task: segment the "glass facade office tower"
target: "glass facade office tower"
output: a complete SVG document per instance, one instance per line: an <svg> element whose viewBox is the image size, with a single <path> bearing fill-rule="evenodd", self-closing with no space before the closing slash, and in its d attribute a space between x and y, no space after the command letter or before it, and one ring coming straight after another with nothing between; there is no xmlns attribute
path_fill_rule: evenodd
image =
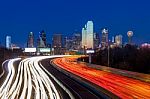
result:
<svg viewBox="0 0 150 99"><path fill-rule="evenodd" d="M87 39L86 35L87 37L86 27L85 25L85 28L82 28L82 48L86 47L87 45Z"/></svg>
<svg viewBox="0 0 150 99"><path fill-rule="evenodd" d="M94 37L93 26L93 22L92 21L88 21L84 28L82 28L82 48L84 48L84 47L88 49L93 49L94 47Z"/></svg>
<svg viewBox="0 0 150 99"><path fill-rule="evenodd" d="M105 27L102 31L102 35L101 44L102 48L106 48L108 45L108 29L105 29Z"/></svg>
<svg viewBox="0 0 150 99"><path fill-rule="evenodd" d="M118 47L122 47L122 35L116 35L115 40L115 42Z"/></svg>
<svg viewBox="0 0 150 99"><path fill-rule="evenodd" d="M11 36L6 36L6 47L7 49L11 49Z"/></svg>
<svg viewBox="0 0 150 99"><path fill-rule="evenodd" d="M28 37L27 46L29 48L33 48L34 46L34 39L33 32L30 32Z"/></svg>
<svg viewBox="0 0 150 99"><path fill-rule="evenodd" d="M47 47L46 36L46 34L43 29L40 33L39 31L39 38L37 40L37 47L39 48L43 48Z"/></svg>
<svg viewBox="0 0 150 99"><path fill-rule="evenodd" d="M94 49L95 49L99 48L100 44L100 37L98 33L94 33Z"/></svg>
<svg viewBox="0 0 150 99"><path fill-rule="evenodd" d="M88 21L87 24L87 48L92 48L93 50L94 41L94 37L93 26L93 22L92 21Z"/></svg>

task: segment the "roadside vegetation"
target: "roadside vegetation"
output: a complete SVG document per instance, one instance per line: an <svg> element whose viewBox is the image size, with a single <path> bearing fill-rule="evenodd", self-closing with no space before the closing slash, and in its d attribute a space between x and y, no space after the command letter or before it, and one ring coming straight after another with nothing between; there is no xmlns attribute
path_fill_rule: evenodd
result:
<svg viewBox="0 0 150 99"><path fill-rule="evenodd" d="M137 46L133 45L128 45L127 43L127 45L121 48L120 47L110 48L109 53L110 53L109 58L110 56L109 62L109 66L114 68L126 70L137 72L145 73L150 74L150 48L138 48ZM108 49L103 49L105 50L101 50L92 55L92 63L95 64L106 66L108 66ZM88 62L88 58L87 59L83 59Z"/></svg>

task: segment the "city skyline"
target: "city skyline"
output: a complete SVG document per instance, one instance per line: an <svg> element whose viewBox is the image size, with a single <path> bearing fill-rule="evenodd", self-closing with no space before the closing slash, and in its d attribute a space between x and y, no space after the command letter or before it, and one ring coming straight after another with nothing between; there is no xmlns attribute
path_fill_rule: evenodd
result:
<svg viewBox="0 0 150 99"><path fill-rule="evenodd" d="M0 62L0 99L150 99L150 24L150 0L75 0L1 0L0 3Z"/></svg>
<svg viewBox="0 0 150 99"><path fill-rule="evenodd" d="M138 44L146 43L144 42L150 43L150 30L148 29L150 25L150 14L148 13L150 8L148 4L149 4L149 0L139 1L134 1L136 0L130 1L131 0L122 1L116 0L118 1L108 1L96 0L91 2L83 0L81 1L78 0L74 1L60 0L62 1L50 1L46 0L42 1L38 0L34 1L20 1L14 0L16 1L2 1L0 4L1 8L0 11L2 14L0 20L0 37L5 38L9 34L12 38L12 42L19 45L23 45L25 44L28 33L31 32L35 33L35 38L39 37L38 36L39 31L43 30L44 29L47 34L47 41L51 41L52 35L55 33L62 33L63 35L67 35L72 34L76 32L80 32L81 34L81 29L88 20L92 20L94 23L94 32L101 34L101 29L107 27L109 30L110 37L120 34L122 34L124 38L123 39L123 40L127 41L126 33L130 30L134 32L134 36L133 41L134 42ZM5 39L1 39L0 41L4 46L5 40ZM92 5L92 7L88 6Z"/></svg>
<svg viewBox="0 0 150 99"><path fill-rule="evenodd" d="M92 35L93 41L91 42L94 42L94 35L97 34L100 38L100 42L104 42L103 41L103 31L105 31L105 28L101 29L101 32L98 32L98 33L93 30L95 28L93 27L94 23L92 21L87 21L87 24L85 24L85 27L80 30L82 31L78 32L74 32L68 35L66 35L62 33L55 33L51 34L51 36L49 36L49 34L45 33L45 32L43 29L42 31L37 33L32 32L28 32L33 34L34 33L34 35L37 35L35 36L37 37L33 36L33 39L35 39L33 43L34 47L39 47L39 44L38 43L42 41L45 47L48 45L45 46L46 42L46 40L48 37L47 43L50 44L54 43L53 42L53 35L61 34L63 39L67 37L72 38L74 34L79 33L81 35L82 35L83 39L82 37L83 40L85 37L86 39L85 40L81 41L81 47L83 47L83 42L84 41L86 40L86 44L85 42L84 46L85 45L89 43L89 40L87 38L88 37L90 36L84 36L90 34L86 32L88 31L87 27L89 26L87 26L89 22L91 23L92 22L92 27L89 28L91 28L93 32L92 34L93 36ZM109 35L108 34L106 43L107 41L111 42L110 41L114 43L115 38L113 37L119 36L121 35L122 36L121 38L122 45L129 43L129 41L128 32L131 32L129 31L128 30L125 36L123 36L122 35L122 34L117 34L113 35L108 33ZM27 40L24 43L24 45L20 46L21 42L20 44L14 43L11 39L11 44L15 44L15 46L21 47L23 48L28 47L29 39L29 34L26 35L28 35L25 39ZM143 42L142 44L142 41L139 45L138 43L134 41L136 38L135 39L133 34L133 36L132 43L133 44L140 46L140 45L146 43L150 43L147 41L148 42ZM44 43L41 37L43 34L41 33L44 33L45 37L44 36L44 40L45 38ZM7 45L6 40L3 45L0 41L0 43L1 45L6 46L7 46L6 43ZM6 35L5 38L8 36L10 36L12 40L12 37L11 35ZM107 32L109 31L107 27L106 30L107 28ZM94 43L92 45L94 48ZM84 32L87 34L83 34ZM47 38L46 37L46 34L47 36L48 34ZM98 43L100 44L102 43ZM41 38L41 41L40 39Z"/></svg>

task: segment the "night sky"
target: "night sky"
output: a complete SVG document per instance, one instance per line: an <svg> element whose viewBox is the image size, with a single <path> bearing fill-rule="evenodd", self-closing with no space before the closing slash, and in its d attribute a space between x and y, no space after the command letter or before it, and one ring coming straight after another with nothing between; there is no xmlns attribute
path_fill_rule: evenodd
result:
<svg viewBox="0 0 150 99"><path fill-rule="evenodd" d="M54 33L61 33L66 36L66 35L70 35L74 33L75 32L81 32L81 29L85 24L88 20L92 20L94 23L94 31L100 33L102 28L107 27L109 30L110 37L117 34L121 34L125 37L123 37L124 41L127 41L127 37L126 34L128 30L132 30L134 32L134 36L133 39L135 43L140 44L146 42L150 43L150 1L148 0L1 0L0 3L0 37L1 37L0 41L4 46L5 42L5 36L8 35L12 36L12 43L18 44L18 45L23 47L26 43L27 39L27 37L30 31L34 32L35 36L36 39L40 31L44 29L47 35L48 40L50 43L53 32Z"/></svg>

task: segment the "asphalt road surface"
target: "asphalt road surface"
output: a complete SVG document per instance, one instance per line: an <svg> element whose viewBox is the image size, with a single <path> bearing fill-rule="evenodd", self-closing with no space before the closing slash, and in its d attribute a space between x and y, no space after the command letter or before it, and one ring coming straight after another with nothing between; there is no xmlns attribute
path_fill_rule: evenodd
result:
<svg viewBox="0 0 150 99"><path fill-rule="evenodd" d="M76 57L67 57L65 58L58 58L53 60L54 65L55 64L61 68L73 74L78 75L78 76L91 82L109 91L121 98L126 99L150 99L150 83L141 81L136 79L131 78L119 75L120 74L115 74L107 71L99 70L94 69L89 67L84 64L79 63L76 61Z"/></svg>
<svg viewBox="0 0 150 99"><path fill-rule="evenodd" d="M58 55L54 56L43 56L26 58L24 59L18 58L7 60L3 63L3 72L4 73L0 74L0 99L97 99L104 98L90 90L82 84L76 81L60 71L55 68L51 65L50 64L50 59L53 58L60 57L64 57L61 55ZM109 97L104 97L107 98Z"/></svg>

